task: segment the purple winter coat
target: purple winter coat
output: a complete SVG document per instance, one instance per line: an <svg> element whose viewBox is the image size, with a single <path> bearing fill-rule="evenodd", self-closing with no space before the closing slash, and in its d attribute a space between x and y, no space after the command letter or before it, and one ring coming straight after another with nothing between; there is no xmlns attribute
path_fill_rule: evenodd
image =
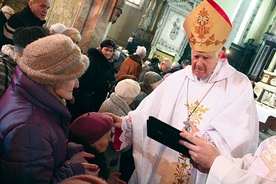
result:
<svg viewBox="0 0 276 184"><path fill-rule="evenodd" d="M70 161L71 156L83 148L73 143L68 144L67 134L71 116L67 109L61 101L49 91L31 80L17 67L13 79L12 83L4 95L0 100L0 142L1 166L2 174L1 178L5 178L7 183L55 183L71 176L85 173L85 169L81 163Z"/></svg>

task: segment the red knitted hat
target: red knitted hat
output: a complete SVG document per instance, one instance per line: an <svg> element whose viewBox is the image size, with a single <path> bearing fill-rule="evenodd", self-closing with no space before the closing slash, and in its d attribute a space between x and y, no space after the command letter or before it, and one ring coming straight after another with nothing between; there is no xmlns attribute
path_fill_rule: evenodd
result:
<svg viewBox="0 0 276 184"><path fill-rule="evenodd" d="M108 132L111 130L112 126L113 118L110 116L104 113L94 112L89 112L84 114L79 117L71 124L70 129L70 130L73 135L78 137L92 144L99 140L102 137Z"/></svg>

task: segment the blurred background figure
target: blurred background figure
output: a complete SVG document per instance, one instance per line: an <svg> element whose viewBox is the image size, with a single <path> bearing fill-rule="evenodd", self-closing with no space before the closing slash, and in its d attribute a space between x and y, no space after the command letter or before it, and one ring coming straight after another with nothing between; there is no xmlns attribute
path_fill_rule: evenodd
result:
<svg viewBox="0 0 276 184"><path fill-rule="evenodd" d="M78 144L82 144L85 148L83 150L96 156L93 158L85 158L89 163L98 165L100 169L98 176L103 179L107 180L107 182L112 184L117 182L125 183L118 178L120 174L119 172L111 172L107 164L106 158L104 154L111 140L111 131L113 120L109 115L103 113L93 112L89 112L84 114L79 117L70 125L69 140Z"/></svg>
<svg viewBox="0 0 276 184"><path fill-rule="evenodd" d="M124 60L129 56L128 51L129 50L123 49L121 52L117 61L116 73L118 73Z"/></svg>
<svg viewBox="0 0 276 184"><path fill-rule="evenodd" d="M164 79L168 77L169 76L171 76L169 75L175 72L185 68L186 66L190 65L190 61L186 59L187 60L184 60L179 64L177 66L173 67L166 72L164 73L163 77Z"/></svg>
<svg viewBox="0 0 276 184"><path fill-rule="evenodd" d="M129 37L127 43L128 41L126 48L127 51L128 49L128 53L131 55L134 54L137 48L138 44L139 43L135 42L135 34L131 34L133 35Z"/></svg>
<svg viewBox="0 0 276 184"><path fill-rule="evenodd" d="M115 70L116 75L119 71L123 62L128 56L128 51L122 47L119 47L116 52L117 52L118 56L116 62L117 63L115 69Z"/></svg>
<svg viewBox="0 0 276 184"><path fill-rule="evenodd" d="M115 87L115 91L111 94L109 98L104 101L99 110L99 112L110 112L119 116L124 116L128 114L131 110L129 106L140 92L140 87L139 83L134 80L130 79L126 79L119 81ZM131 176L134 169L134 163L132 155L132 147L130 146L125 149L121 151L115 151L113 143L111 142L105 154L108 161L108 163L111 168L113 172L119 171L121 173L120 177L123 181L127 182Z"/></svg>
<svg viewBox="0 0 276 184"><path fill-rule="evenodd" d="M118 71L118 60L123 49L122 45L121 47L120 45L119 48L118 46L113 54L113 58L114 68L115 75Z"/></svg>
<svg viewBox="0 0 276 184"><path fill-rule="evenodd" d="M77 44L78 44L81 39L82 38L80 33L76 28L70 27L68 28L67 28L60 34L63 34L71 38L74 43Z"/></svg>
<svg viewBox="0 0 276 184"><path fill-rule="evenodd" d="M182 61L180 65L182 66L182 70L183 69L187 66L191 64L192 63L188 60L186 59Z"/></svg>
<svg viewBox="0 0 276 184"><path fill-rule="evenodd" d="M50 34L60 34L61 33L67 28L64 24L60 23L55 23L57 24L52 24L49 28Z"/></svg>
<svg viewBox="0 0 276 184"><path fill-rule="evenodd" d="M18 28L15 32L13 38L14 44L16 45L11 45L9 44L3 45L0 54L0 99L4 94L4 93L8 87L11 83L15 68L17 64L17 60L22 56L24 48L29 44L34 41L40 38L51 35L50 34L47 28L42 27L38 27L34 26L36 27L26 27Z"/></svg>
<svg viewBox="0 0 276 184"><path fill-rule="evenodd" d="M143 63L141 75L140 76L143 74L148 67L152 67L156 65L156 67L159 63L160 62L158 58L156 57L154 57L150 59L149 58Z"/></svg>
<svg viewBox="0 0 276 184"><path fill-rule="evenodd" d="M142 70L142 66L143 60L146 56L147 52L145 47L143 46L138 46L135 53L127 57L123 62L117 75L116 76L116 80L124 75L132 75L136 77L138 79L140 75Z"/></svg>
<svg viewBox="0 0 276 184"><path fill-rule="evenodd" d="M29 0L27 6L21 11L16 13L10 17L6 23L3 29L3 37L2 41L0 45L1 46L5 44L13 44L13 34L15 30L21 27L39 26L43 26L46 22L46 18L48 11L50 7L51 0Z"/></svg>
<svg viewBox="0 0 276 184"><path fill-rule="evenodd" d="M0 11L0 44L3 36L3 28L8 19L14 14L14 10L10 7L6 5L7 6L3 6Z"/></svg>
<svg viewBox="0 0 276 184"><path fill-rule="evenodd" d="M163 77L170 68L171 68L172 62L169 58L165 58L159 63L158 64L156 58L153 62L157 64L153 64L146 68L143 73L142 72L140 76L139 77L139 82L142 82L144 79L144 75L149 71L153 71L157 73L158 74Z"/></svg>
<svg viewBox="0 0 276 184"><path fill-rule="evenodd" d="M171 68L172 69L179 66L180 64L178 62L174 61L173 63L172 61Z"/></svg>
<svg viewBox="0 0 276 184"><path fill-rule="evenodd" d="M139 83L141 88L141 90L137 97L135 98L134 103L134 109L136 109L143 99L147 96L163 81L161 76L157 73L152 71L148 71L147 73L146 71L143 82L141 82Z"/></svg>

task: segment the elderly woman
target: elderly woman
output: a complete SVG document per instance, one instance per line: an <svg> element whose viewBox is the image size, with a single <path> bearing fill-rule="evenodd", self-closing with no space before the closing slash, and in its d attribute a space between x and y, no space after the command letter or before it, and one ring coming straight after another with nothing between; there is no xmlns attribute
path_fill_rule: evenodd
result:
<svg viewBox="0 0 276 184"><path fill-rule="evenodd" d="M0 178L4 179L3 183L54 183L59 182L71 176L82 174L96 174L89 171L94 169L97 170L97 166L89 164L85 161L84 157L92 157L94 156L80 150L84 148L80 145L68 143L67 135L71 116L66 107L64 102L71 99L73 89L78 87L78 79L87 69L89 60L71 40L69 37L60 34L56 34L42 38L33 42L26 47L22 56L19 60L16 67L12 83L0 101L0 140L1 174Z"/></svg>

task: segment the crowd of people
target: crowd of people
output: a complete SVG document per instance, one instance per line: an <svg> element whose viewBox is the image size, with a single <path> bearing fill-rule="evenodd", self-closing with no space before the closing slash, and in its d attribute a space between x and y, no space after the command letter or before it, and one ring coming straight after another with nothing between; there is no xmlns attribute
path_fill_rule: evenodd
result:
<svg viewBox="0 0 276 184"><path fill-rule="evenodd" d="M0 59L0 183L106 183L110 184L127 183L197 183L272 183L276 181L275 163L276 137L271 137L258 146L258 118L251 83L247 77L233 68L227 60L222 49L232 29L231 23L225 12L212 0L205 0L192 10L185 20L183 26L191 48L191 58L177 62L164 57L161 61L157 57L147 58L147 50L143 45L139 45L131 52L109 39L103 40L98 48L89 48L87 54L81 52L78 44L82 38L79 30L57 22L49 27L44 26L47 12L51 5L51 0L29 0L25 9L16 13L6 5L0 11L0 42L1 48ZM180 136L185 140L179 140L179 146L187 147L190 155L185 155L166 146L147 136L147 121L150 115L181 131Z"/></svg>

